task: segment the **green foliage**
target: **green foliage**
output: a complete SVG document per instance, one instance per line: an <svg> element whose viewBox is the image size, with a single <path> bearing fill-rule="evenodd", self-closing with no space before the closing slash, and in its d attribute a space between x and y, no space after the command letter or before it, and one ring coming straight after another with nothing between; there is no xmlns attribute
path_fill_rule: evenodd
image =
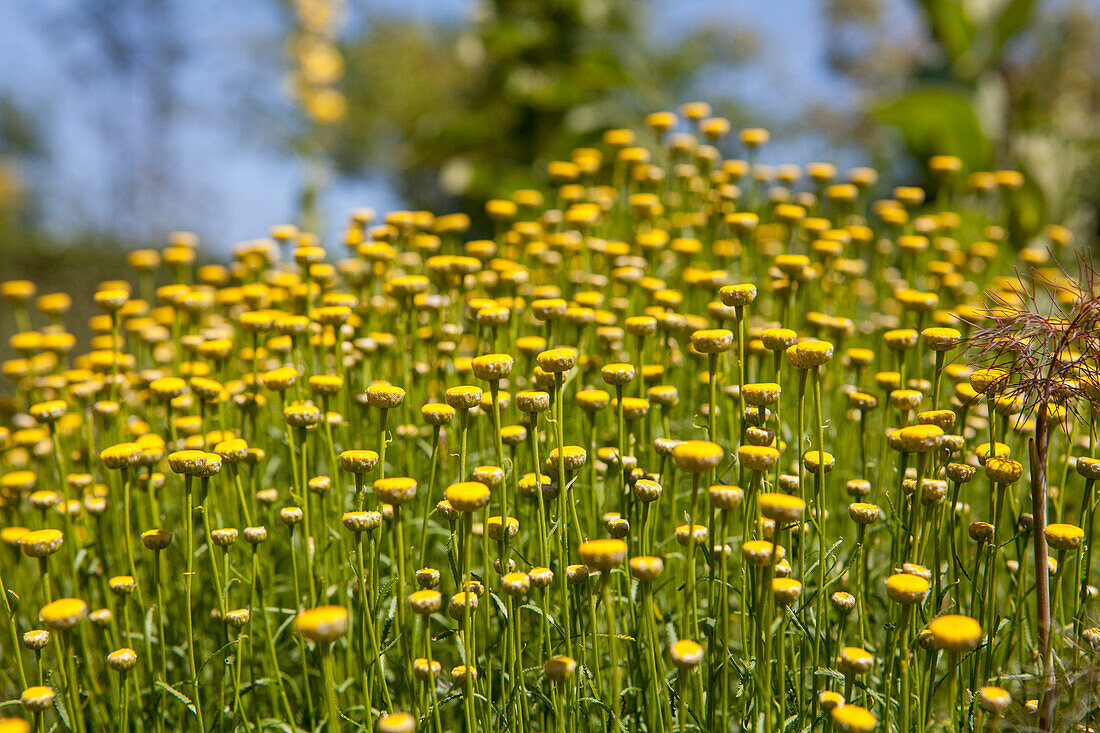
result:
<svg viewBox="0 0 1100 733"><path fill-rule="evenodd" d="M922 166L933 153L952 153L960 157L969 171L1011 167L1025 172L1026 182L1009 200L1012 240L1018 244L1035 235L1041 222L1048 218L1079 227L1091 219L1098 203L1093 171L1100 160L1100 126L1095 122L1100 90L1097 56L1100 33L1094 11L1083 7L1060 8L1034 0L989 0L980 4L955 0L915 0L927 30L925 50L870 43L861 59L836 50L837 68L867 83L867 118L896 131L905 153ZM829 10L835 24L847 28L860 25L872 40L882 22L875 6L868 7L844 0L833 0ZM897 151L889 148L884 158L891 159Z"/></svg>
<svg viewBox="0 0 1100 733"><path fill-rule="evenodd" d="M899 131L908 150L919 160L926 160L936 154L950 154L958 156L970 171L988 167L991 162L991 145L983 131L968 94L954 88L935 86L926 86L917 88L878 104L871 112L871 116L879 122L896 127Z"/></svg>
<svg viewBox="0 0 1100 733"><path fill-rule="evenodd" d="M371 164L398 172L401 192L412 205L437 208L459 204L478 211L482 202L504 191L534 184L538 164L594 140L618 118L678 102L701 70L741 62L752 49L752 39L723 28L706 28L674 43L656 43L645 33L645 9L625 0L553 0L549 2L494 1L476 22L468 26L429 25L378 17L372 19L367 33L344 48L348 67L344 90L349 102L347 122L336 133L333 148L337 170L349 174ZM728 108L729 101L718 100L718 109Z"/></svg>

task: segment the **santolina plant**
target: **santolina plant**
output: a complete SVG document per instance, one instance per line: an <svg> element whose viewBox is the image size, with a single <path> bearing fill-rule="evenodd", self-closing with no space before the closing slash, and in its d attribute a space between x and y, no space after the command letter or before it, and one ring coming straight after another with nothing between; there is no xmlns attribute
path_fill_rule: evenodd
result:
<svg viewBox="0 0 1100 733"><path fill-rule="evenodd" d="M195 235L174 233L165 249L131 252L132 278L99 284L85 344L67 329L80 314L70 298L18 280L1 283L15 357L1 364L11 392L0 404L0 659L0 730L374 731L793 731L1064 730L1091 722L1100 639L1091 553L1097 503L1098 281L1067 228L1052 223L1030 238L1011 226L1020 173L967 171L950 155L929 160L928 187L883 188L870 167L841 172L827 162L770 167L757 161L770 136L759 127L736 134L703 103L690 103L546 165L547 186L488 203L494 238L474 239L467 214L354 211L338 244L285 224L237 248L230 264L201 264Z"/></svg>

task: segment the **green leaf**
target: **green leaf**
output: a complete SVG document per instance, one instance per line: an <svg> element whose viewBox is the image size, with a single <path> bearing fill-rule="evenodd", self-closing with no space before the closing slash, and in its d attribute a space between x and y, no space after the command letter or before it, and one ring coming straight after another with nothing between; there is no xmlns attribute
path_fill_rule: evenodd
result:
<svg viewBox="0 0 1100 733"><path fill-rule="evenodd" d="M925 12L934 37L942 46L950 59L954 62L963 57L970 48L975 36L975 29L966 15L963 3L958 0L921 0L921 5Z"/></svg>
<svg viewBox="0 0 1100 733"><path fill-rule="evenodd" d="M993 34L993 45L990 56L990 61L993 62L1004 46L1014 35L1025 28L1031 22L1037 0L1008 0L994 23Z"/></svg>
<svg viewBox="0 0 1100 733"><path fill-rule="evenodd" d="M165 690L182 703L193 713L196 713L195 708L192 702L189 698L162 681L157 680L154 685Z"/></svg>
<svg viewBox="0 0 1100 733"><path fill-rule="evenodd" d="M221 656L223 652L229 648L238 644L238 640L232 640L222 646L206 658L199 666L199 672L201 673L208 663L217 657Z"/></svg>
<svg viewBox="0 0 1100 733"><path fill-rule="evenodd" d="M53 701L55 709L66 730L73 730L72 723L64 703L65 695L55 694ZM55 690L60 690L63 688L56 679L52 670L46 674L46 680L49 686Z"/></svg>
<svg viewBox="0 0 1100 733"><path fill-rule="evenodd" d="M880 123L897 128L909 152L922 164L935 154L949 154L958 156L968 170L979 170L988 166L991 159L991 145L982 129L969 95L951 87L929 85L905 93L878 105L870 111L869 115Z"/></svg>

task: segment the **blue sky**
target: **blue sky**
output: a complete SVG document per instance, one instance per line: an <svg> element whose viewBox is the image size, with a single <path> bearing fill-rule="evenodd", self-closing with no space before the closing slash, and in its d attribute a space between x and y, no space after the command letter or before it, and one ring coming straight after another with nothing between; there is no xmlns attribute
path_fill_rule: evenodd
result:
<svg viewBox="0 0 1100 733"><path fill-rule="evenodd" d="M49 158L35 171L35 185L42 194L44 220L59 233L83 227L123 229L142 219L140 213L123 220L104 220L120 194L103 175L118 160L139 162L155 155L173 181L171 202L162 202L163 217L153 229L189 228L198 231L205 242L219 248L267 233L268 225L293 219L302 172L299 162L280 150L279 139L291 110L282 90L281 37L287 22L284 5L276 0L163 0L174 21L182 56L174 77L179 115L156 150L136 148L145 94L113 76L89 68L87 19L73 13L75 8L100 5L96 0L40 0L34 3L7 3L0 21L0 58L7 72L0 81L0 93L8 93L40 123ZM676 0L652 3L653 26L671 38L705 23L721 23L755 32L760 54L753 63L705 82L752 104L767 118L789 118L809 103L857 104L857 92L829 71L825 62L827 26L822 16L823 0L742 1L728 0ZM382 212L402 204L380 177L340 181L330 189L323 206L327 221L341 220L353 206L370 206ZM474 11L472 0L358 0L371 3L371 10L433 21L461 21ZM798 163L821 154L821 141L799 140L778 149L787 159ZM887 4L899 38L915 31L916 20L897 2ZM132 15L112 9L106 21L140 34ZM146 7L150 0L121 0L111 8ZM367 20L349 0L352 27Z"/></svg>

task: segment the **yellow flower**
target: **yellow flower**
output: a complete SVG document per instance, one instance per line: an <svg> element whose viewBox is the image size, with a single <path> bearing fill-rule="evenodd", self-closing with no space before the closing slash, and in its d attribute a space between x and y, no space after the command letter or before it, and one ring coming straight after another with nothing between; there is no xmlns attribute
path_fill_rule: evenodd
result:
<svg viewBox="0 0 1100 733"><path fill-rule="evenodd" d="M870 733L877 724L877 718L868 710L859 706L847 704L834 707L830 714L836 729L845 733Z"/></svg>
<svg viewBox="0 0 1100 733"><path fill-rule="evenodd" d="M931 633L934 645L939 649L953 653L961 653L974 648L982 639L982 628L976 620L968 616L948 614L938 617L928 624L928 629Z"/></svg>
<svg viewBox="0 0 1100 733"><path fill-rule="evenodd" d="M64 598L51 602L39 610L39 620L51 630L56 631L71 629L78 624L87 616L88 606L84 601L74 598Z"/></svg>
<svg viewBox="0 0 1100 733"><path fill-rule="evenodd" d="M313 642L322 645L330 643L346 633L348 626L348 611L345 607L328 605L314 608L299 613L294 620L295 627L301 635Z"/></svg>

